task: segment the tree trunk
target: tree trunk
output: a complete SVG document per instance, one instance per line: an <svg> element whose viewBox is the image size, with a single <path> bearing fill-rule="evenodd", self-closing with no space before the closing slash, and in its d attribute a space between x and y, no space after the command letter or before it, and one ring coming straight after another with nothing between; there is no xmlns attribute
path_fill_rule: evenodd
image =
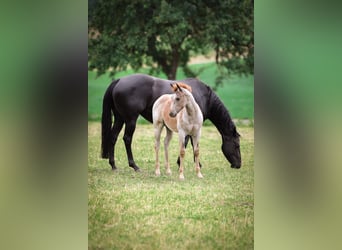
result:
<svg viewBox="0 0 342 250"><path fill-rule="evenodd" d="M175 80L176 78L177 70L179 62L179 46L177 45L176 47L175 45L172 51L172 58L170 67L168 67L168 72L165 72L169 80Z"/></svg>
<svg viewBox="0 0 342 250"><path fill-rule="evenodd" d="M176 78L177 69L178 63L177 64L173 64L170 70L167 74L168 80L175 80Z"/></svg>

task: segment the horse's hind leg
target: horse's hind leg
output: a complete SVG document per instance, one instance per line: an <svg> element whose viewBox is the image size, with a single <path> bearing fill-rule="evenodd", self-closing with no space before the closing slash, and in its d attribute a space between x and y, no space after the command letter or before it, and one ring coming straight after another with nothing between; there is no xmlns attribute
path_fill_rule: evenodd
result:
<svg viewBox="0 0 342 250"><path fill-rule="evenodd" d="M109 150L109 163L111 166L113 171L117 169L116 165L115 164L115 156L114 158L115 150L115 145L119 134L122 128L124 123L123 120L117 117L114 117L114 122L111 132L112 139Z"/></svg>
<svg viewBox="0 0 342 250"><path fill-rule="evenodd" d="M165 158L165 164L166 170L166 174L171 175L171 171L169 162L168 153L168 149L170 141L172 138L172 131L168 128L166 126L166 129L167 133L165 138L164 141Z"/></svg>
<svg viewBox="0 0 342 250"><path fill-rule="evenodd" d="M132 138L136 127L136 123L137 117L136 118L125 122L125 131L123 139L125 144L126 151L128 159L129 166L133 168L136 172L140 171L139 167L136 164L133 157L131 146L132 142Z"/></svg>

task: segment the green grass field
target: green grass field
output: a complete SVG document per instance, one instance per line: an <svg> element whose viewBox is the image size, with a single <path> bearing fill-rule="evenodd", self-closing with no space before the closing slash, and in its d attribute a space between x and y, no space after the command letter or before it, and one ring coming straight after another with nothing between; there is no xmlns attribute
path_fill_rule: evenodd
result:
<svg viewBox="0 0 342 250"><path fill-rule="evenodd" d="M200 143L200 156L204 178L200 179L196 177L192 161L191 149L187 150L185 157L185 180L181 182L178 178L176 160L178 153L178 138L175 134L170 144L170 156L172 176L165 175L165 169L161 167L161 177L154 176L154 138L152 125L137 125L132 146L136 162L143 172L135 173L128 165L121 132L116 149L116 162L119 168L117 172L112 172L107 160L100 159L100 135L101 131L99 122L88 122L88 249L253 249L254 237L254 127L239 126L238 130L242 135L241 139L242 167L238 170L230 168L220 149L221 143L220 135L214 126L204 126ZM163 146L161 146L161 163L163 163ZM164 130L162 137L166 136Z"/></svg>
<svg viewBox="0 0 342 250"><path fill-rule="evenodd" d="M230 112L232 117L236 119L254 119L254 76L243 77L245 76L239 77L235 75L225 80L222 87L217 90L218 95ZM88 119L91 120L96 121L100 120L102 108L102 99L106 89L112 80L108 75L103 75L96 79L96 72L88 72ZM195 70L204 69L198 78L210 86L214 86L215 79L218 74L215 63L207 63L205 64L194 64L189 67ZM124 72L118 73L115 78L119 78L123 76L133 74L133 70L128 70ZM178 70L177 79L182 79L186 78L182 70ZM148 73L148 69L143 69L138 73ZM166 79L165 75L161 74L157 76ZM140 123L144 119L139 119Z"/></svg>

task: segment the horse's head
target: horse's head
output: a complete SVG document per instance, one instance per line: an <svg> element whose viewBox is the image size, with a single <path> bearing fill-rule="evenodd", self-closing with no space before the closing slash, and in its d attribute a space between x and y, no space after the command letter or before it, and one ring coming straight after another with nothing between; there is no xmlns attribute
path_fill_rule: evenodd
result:
<svg viewBox="0 0 342 250"><path fill-rule="evenodd" d="M231 163L231 167L234 168L239 169L241 166L241 162L240 143L240 136L235 127L234 126L232 136L223 136L222 150L227 160Z"/></svg>
<svg viewBox="0 0 342 250"><path fill-rule="evenodd" d="M170 84L175 93L172 97L172 101L169 115L172 117L176 117L177 114L183 109L186 104L187 100L186 99L186 94L179 85L180 84L176 83L174 84Z"/></svg>

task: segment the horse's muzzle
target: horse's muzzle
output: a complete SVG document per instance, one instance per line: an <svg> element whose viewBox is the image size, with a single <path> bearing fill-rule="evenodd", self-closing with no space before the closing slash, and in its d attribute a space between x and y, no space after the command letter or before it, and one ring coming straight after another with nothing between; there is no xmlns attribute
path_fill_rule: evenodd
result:
<svg viewBox="0 0 342 250"><path fill-rule="evenodd" d="M241 164L237 165L235 165L231 164L231 168L239 169L241 166Z"/></svg>

